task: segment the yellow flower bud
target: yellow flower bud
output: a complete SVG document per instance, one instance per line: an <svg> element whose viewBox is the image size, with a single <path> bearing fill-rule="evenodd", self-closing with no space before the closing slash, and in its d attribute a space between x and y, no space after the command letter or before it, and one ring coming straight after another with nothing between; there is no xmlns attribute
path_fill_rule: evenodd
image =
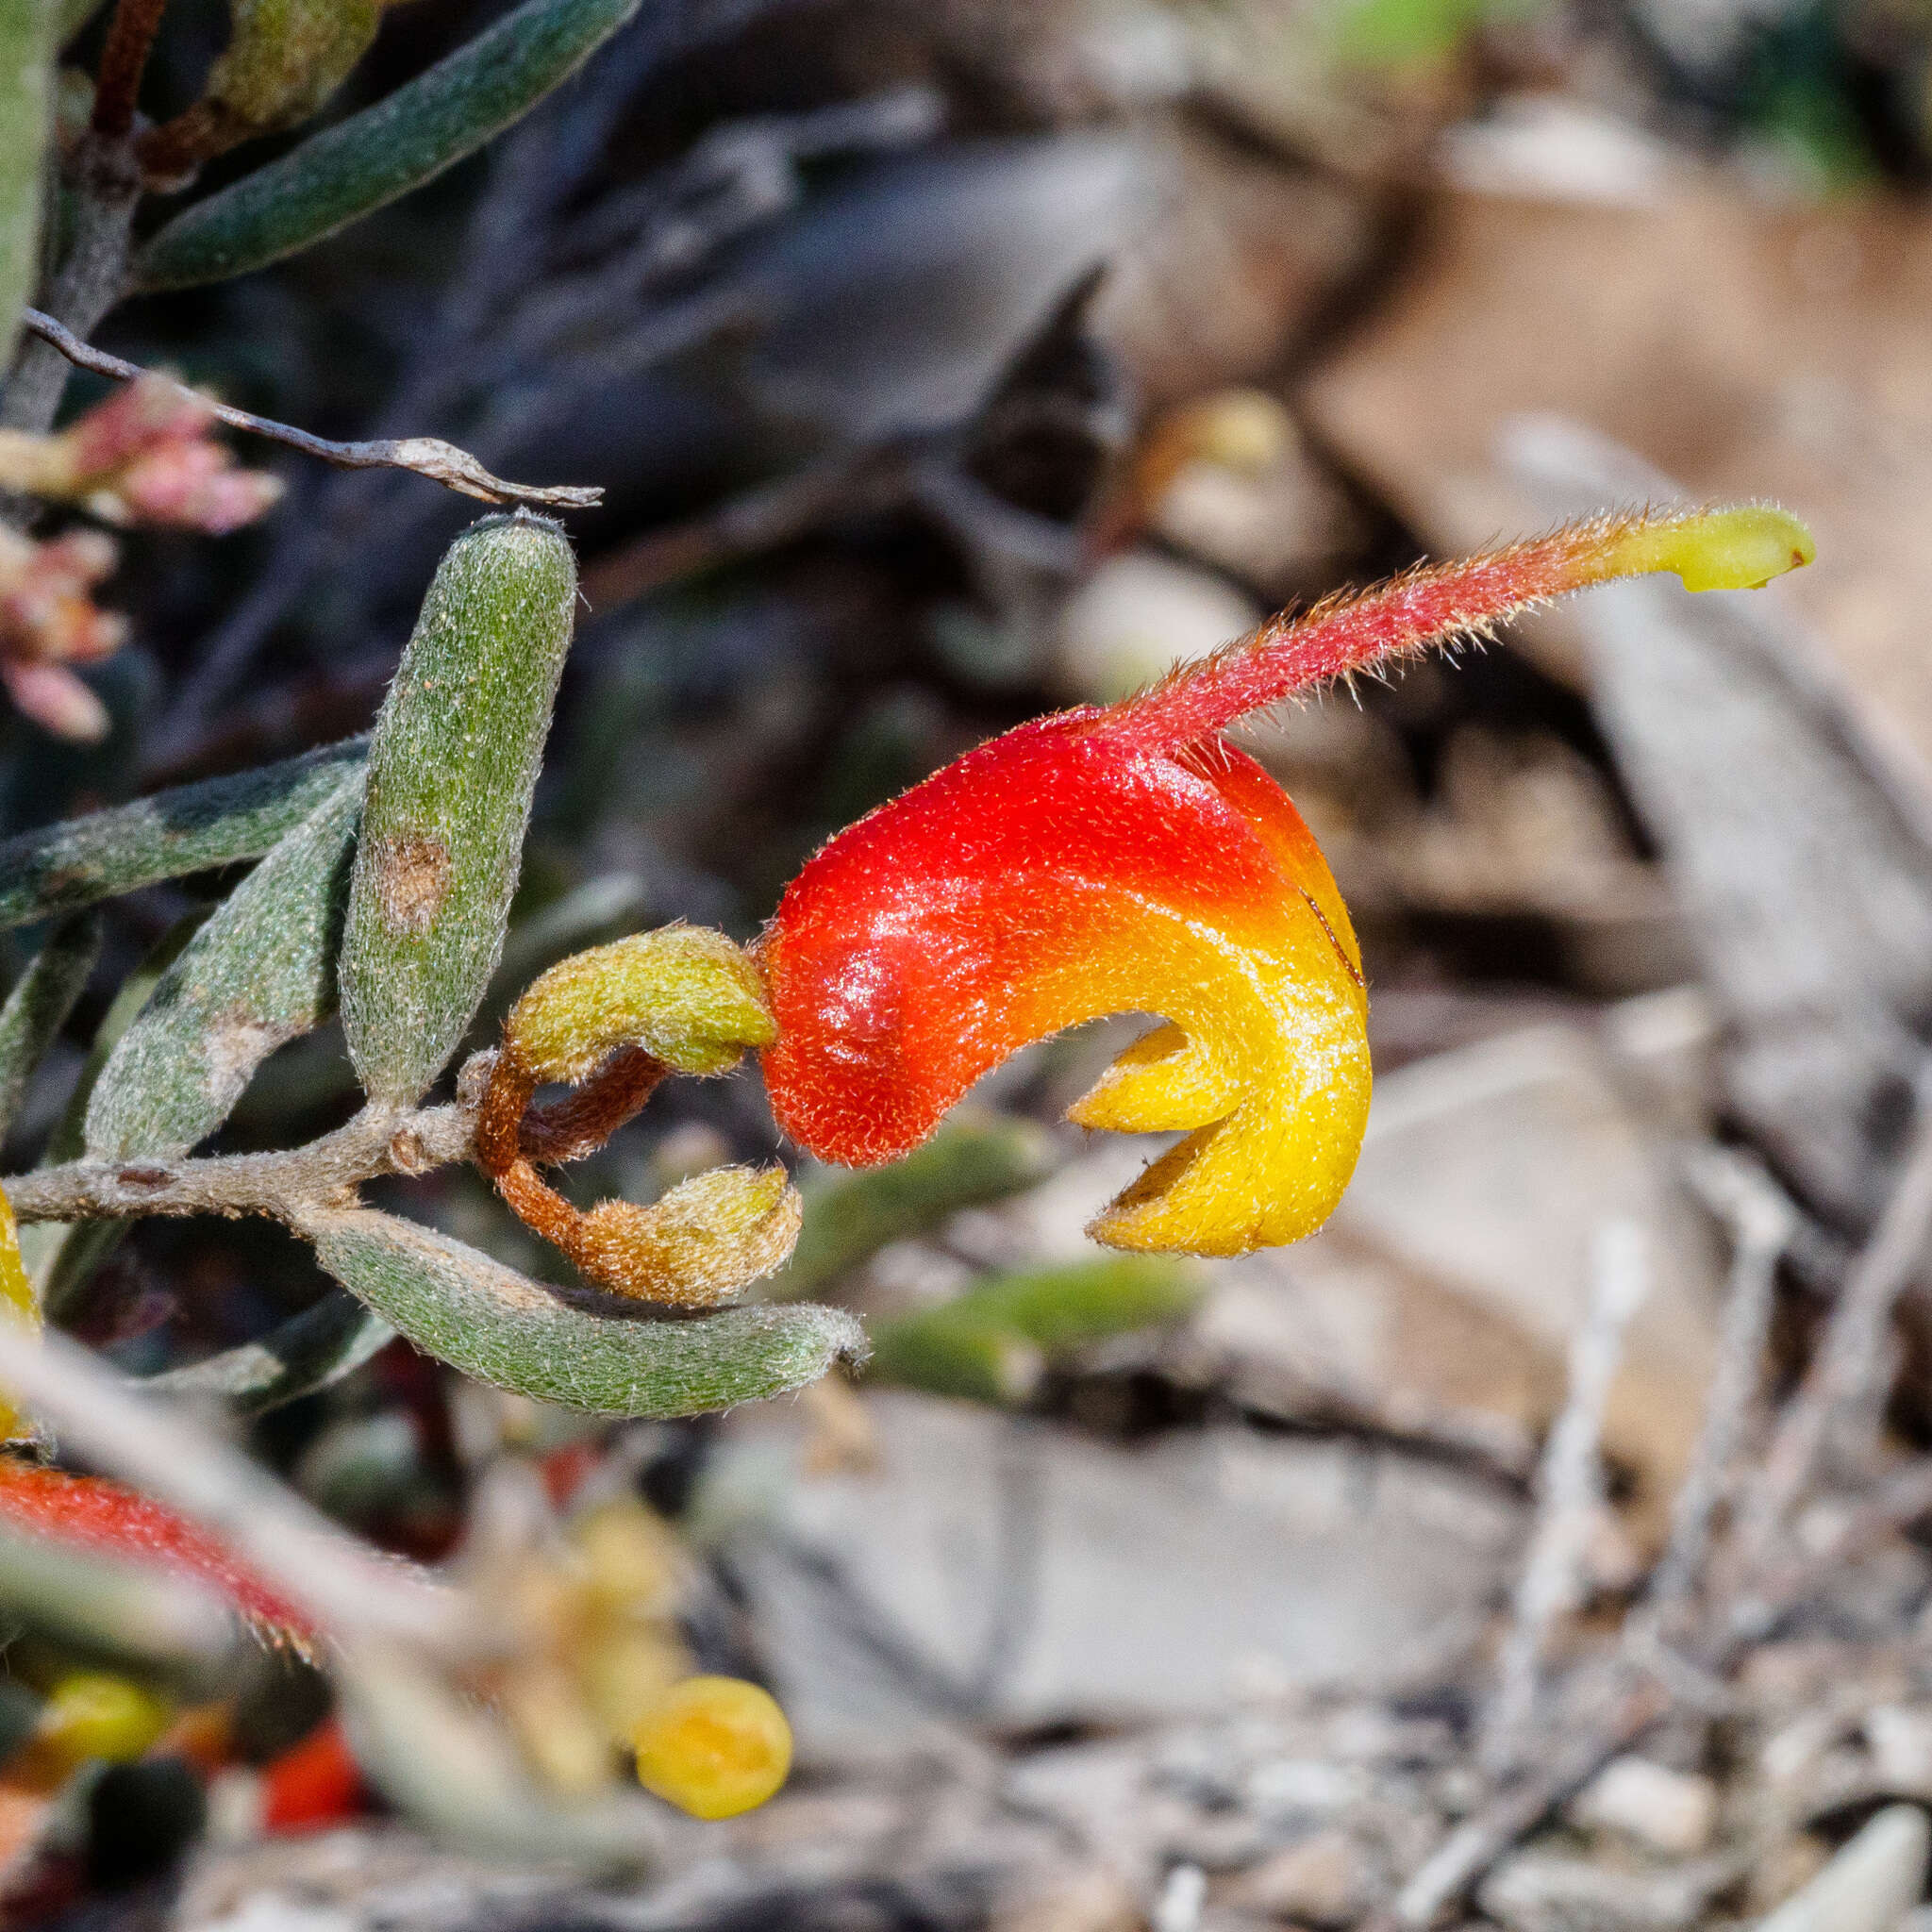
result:
<svg viewBox="0 0 1932 1932"><path fill-rule="evenodd" d="M140 1757L161 1734L173 1715L169 1704L129 1679L106 1672L75 1672L61 1678L55 1686L40 1716L32 1743L69 1770L91 1758L121 1763Z"/></svg>
<svg viewBox="0 0 1932 1932"><path fill-rule="evenodd" d="M790 1769L792 1746L790 1726L780 1707L766 1690L745 1680L704 1674L683 1680L640 1720L633 1736L640 1780L647 1790L692 1816L709 1821L728 1818L764 1804L782 1786Z"/></svg>
<svg viewBox="0 0 1932 1932"><path fill-rule="evenodd" d="M730 1070L745 1047L768 1045L775 1036L757 967L726 935L706 928L672 925L583 952L562 960L535 980L516 1004L506 1025L506 1041L541 1081L579 1081L618 1047L636 1044L681 1074L710 1074Z"/></svg>

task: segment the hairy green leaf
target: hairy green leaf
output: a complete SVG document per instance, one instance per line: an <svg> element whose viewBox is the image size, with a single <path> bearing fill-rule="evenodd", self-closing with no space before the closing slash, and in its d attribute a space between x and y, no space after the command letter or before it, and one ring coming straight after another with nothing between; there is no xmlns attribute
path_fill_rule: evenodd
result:
<svg viewBox="0 0 1932 1932"><path fill-rule="evenodd" d="M84 1149L86 1114L100 1074L162 978L192 940L205 916L197 911L176 922L122 984L95 1033L61 1122L50 1138L42 1165L78 1158ZM92 1274L125 1238L126 1222L100 1220L75 1224L41 1224L21 1229L22 1253L47 1319L58 1321Z"/></svg>
<svg viewBox="0 0 1932 1932"><path fill-rule="evenodd" d="M345 1291L334 1290L264 1336L198 1362L140 1380L142 1391L179 1396L220 1398L241 1415L259 1414L327 1386L362 1365L391 1339L394 1332L388 1324Z"/></svg>
<svg viewBox="0 0 1932 1932"><path fill-rule="evenodd" d="M437 176L526 112L636 12L641 0L526 0L515 11L375 105L310 139L292 152L189 208L150 241L136 264L137 286L149 290L184 287L249 272L308 246Z"/></svg>
<svg viewBox="0 0 1932 1932"><path fill-rule="evenodd" d="M25 832L0 843L0 927L20 924L208 868L259 857L335 792L346 773L361 766L368 741L360 737L283 762L192 786L162 791L102 812Z"/></svg>
<svg viewBox="0 0 1932 1932"><path fill-rule="evenodd" d="M65 1022L89 977L100 952L100 925L95 914L74 915L55 928L0 1007L0 1139L4 1137L16 1114L31 1076Z"/></svg>
<svg viewBox="0 0 1932 1932"><path fill-rule="evenodd" d="M1180 1319L1199 1305L1202 1276L1184 1262L1159 1257L1113 1256L990 1276L950 1302L873 1323L874 1374L881 1379L995 1403L1023 1400L1034 1391L1044 1362L1087 1343Z"/></svg>
<svg viewBox="0 0 1932 1932"><path fill-rule="evenodd" d="M85 1135L88 1154L96 1159L182 1156L224 1122L258 1064L275 1047L322 1024L335 1010L335 971L361 789L354 777L339 777L336 791L280 842L206 923L159 983L103 1069L87 1109Z"/></svg>
<svg viewBox="0 0 1932 1932"><path fill-rule="evenodd" d="M1050 1170L1051 1142L1041 1129L1026 1121L961 1109L912 1154L889 1167L855 1173L821 1169L799 1176L805 1202L804 1228L791 1262L770 1284L774 1299L806 1294L857 1267L887 1244L935 1229L961 1208L1008 1196L1041 1182Z"/></svg>
<svg viewBox="0 0 1932 1932"><path fill-rule="evenodd" d="M446 1236L373 1210L316 1208L300 1221L324 1267L419 1347L482 1381L539 1399L597 1413L656 1419L700 1414L793 1390L818 1378L839 1359L862 1360L867 1350L863 1331L851 1314L816 1306L741 1307L698 1318L669 1320L598 1311L573 1305L480 1253Z"/></svg>
<svg viewBox="0 0 1932 1932"><path fill-rule="evenodd" d="M41 220L43 192L43 159L48 131L53 71L55 10L51 0L0 0L0 373L10 360L22 308L32 300L39 277Z"/></svg>
<svg viewBox="0 0 1932 1932"><path fill-rule="evenodd" d="M484 995L503 945L532 796L573 623L577 578L570 545L554 524L523 513L483 520L458 538L442 559L374 730L341 971L343 1017L352 1059L371 1099L401 1106L417 1100L454 1053Z"/></svg>

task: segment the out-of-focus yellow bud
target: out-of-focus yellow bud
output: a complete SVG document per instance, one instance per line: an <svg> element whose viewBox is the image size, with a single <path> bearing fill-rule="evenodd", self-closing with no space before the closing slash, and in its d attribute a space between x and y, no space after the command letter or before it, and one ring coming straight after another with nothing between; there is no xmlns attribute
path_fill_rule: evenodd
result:
<svg viewBox="0 0 1932 1932"><path fill-rule="evenodd" d="M722 1074L736 1065L745 1047L767 1045L776 1037L758 969L746 954L724 934L706 928L674 925L581 952L558 963L535 980L515 1005L506 1025L506 1045L522 1058L540 1081L578 1081L620 1046L638 1045L677 1072L697 1074Z"/></svg>
<svg viewBox="0 0 1932 1932"><path fill-rule="evenodd" d="M634 1736L640 1782L650 1791L692 1816L709 1821L727 1818L762 1805L780 1789L789 1772L792 1749L790 1726L775 1700L760 1687L741 1679L702 1674L684 1680L655 1705L638 1724Z"/></svg>
<svg viewBox="0 0 1932 1932"><path fill-rule="evenodd" d="M160 1735L173 1716L170 1704L125 1677L103 1672L75 1672L58 1681L41 1713L32 1742L39 1752L60 1761L69 1770L91 1758L122 1763L141 1757Z"/></svg>
<svg viewBox="0 0 1932 1932"><path fill-rule="evenodd" d="M42 1324L35 1291L22 1258L15 1219L4 1191L0 1191L0 1318L21 1323L37 1331ZM19 1441L32 1436L31 1421L0 1394L0 1441Z"/></svg>
<svg viewBox="0 0 1932 1932"><path fill-rule="evenodd" d="M614 1497L580 1513L572 1523L569 1535L583 1559L593 1604L609 1614L639 1619L672 1615L688 1584L691 1562L674 1534L655 1513L633 1496Z"/></svg>

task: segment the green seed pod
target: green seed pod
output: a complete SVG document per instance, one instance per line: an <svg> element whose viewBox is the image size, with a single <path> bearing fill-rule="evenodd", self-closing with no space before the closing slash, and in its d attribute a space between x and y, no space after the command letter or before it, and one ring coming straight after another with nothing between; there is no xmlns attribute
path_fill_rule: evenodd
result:
<svg viewBox="0 0 1932 1932"><path fill-rule="evenodd" d="M417 1101L453 1055L481 1001L502 949L532 795L573 623L577 576L570 546L555 525L523 514L483 520L457 539L440 566L374 731L341 969L342 1014L352 1059L371 1100L400 1106Z"/></svg>
<svg viewBox="0 0 1932 1932"><path fill-rule="evenodd" d="M289 154L191 207L154 236L136 263L137 285L145 290L179 288L246 273L313 243L428 181L522 116L635 13L641 0L525 0L524 5L392 94L310 139Z"/></svg>
<svg viewBox="0 0 1932 1932"><path fill-rule="evenodd" d="M257 136L298 125L319 111L374 42L380 22L384 0L229 0L230 39L211 68L202 98L143 141L141 155L150 168L185 170Z"/></svg>

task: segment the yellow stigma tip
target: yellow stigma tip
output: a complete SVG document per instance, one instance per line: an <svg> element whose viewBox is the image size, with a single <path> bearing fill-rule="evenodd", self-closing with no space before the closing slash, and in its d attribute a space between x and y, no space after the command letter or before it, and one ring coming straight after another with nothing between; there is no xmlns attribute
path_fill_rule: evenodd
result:
<svg viewBox="0 0 1932 1932"><path fill-rule="evenodd" d="M1757 589L1791 570L1809 564L1815 558L1815 542L1804 522L1777 507L1752 505L1694 514L1667 522L1637 526L1612 541L1606 560L1612 575L1663 572L1676 574L1690 591Z"/></svg>

